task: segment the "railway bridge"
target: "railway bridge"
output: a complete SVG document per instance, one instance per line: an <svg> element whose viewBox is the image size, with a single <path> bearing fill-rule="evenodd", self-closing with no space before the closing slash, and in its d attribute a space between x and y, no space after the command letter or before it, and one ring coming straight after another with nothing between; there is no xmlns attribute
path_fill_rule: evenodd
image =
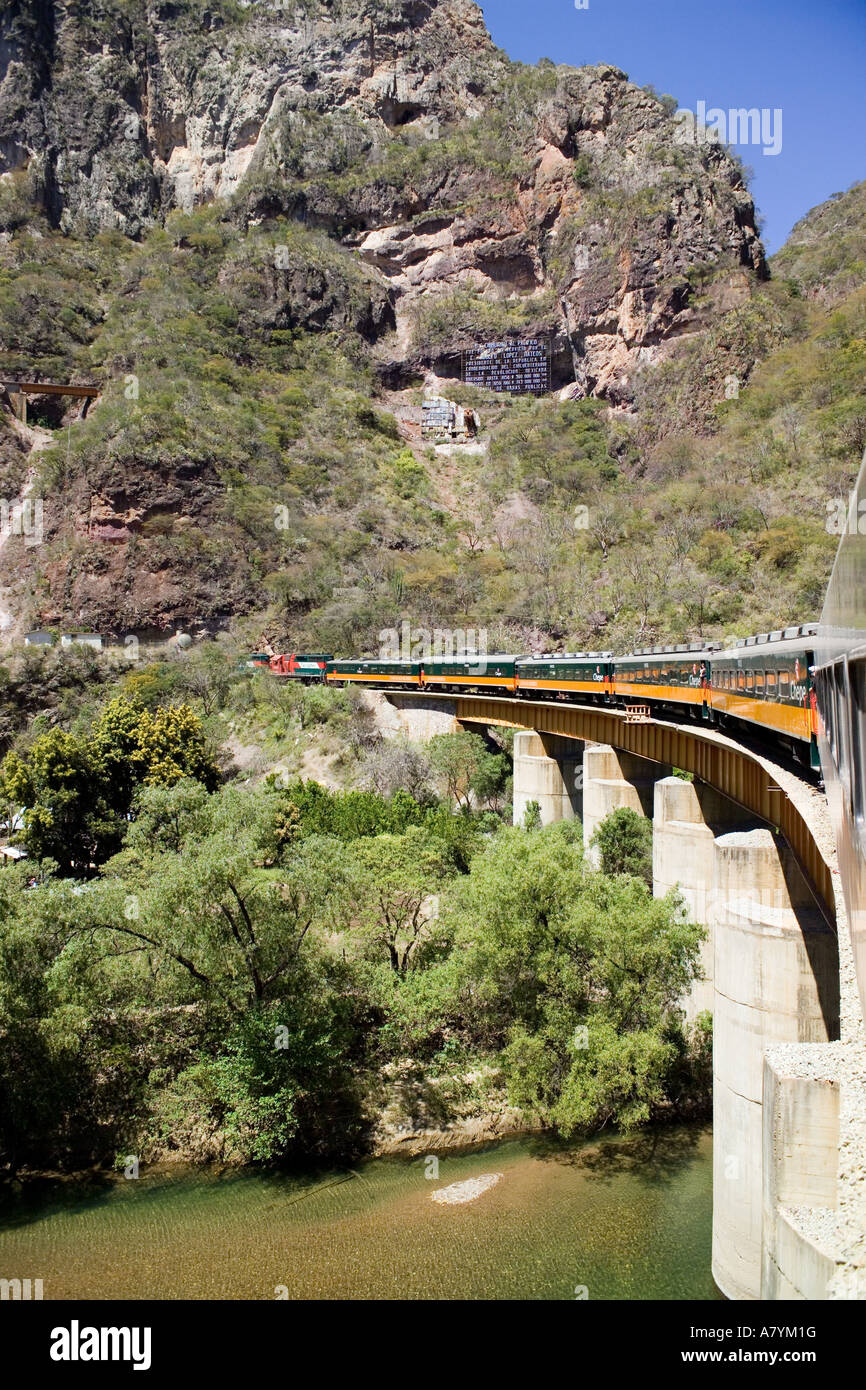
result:
<svg viewBox="0 0 866 1390"><path fill-rule="evenodd" d="M617 709L490 696L432 696L419 691L383 696L398 709L415 711L428 735L447 723L514 728L514 820L521 823L528 803L537 802L543 823L580 816L588 853L593 830L610 811L625 805L652 818L654 892L659 896L678 885L693 918L707 926L703 975L684 1004L688 1017L708 1008L714 1017L714 1152L713 1273L720 1290L731 1299L866 1298L866 1259L862 1247L866 1220L856 1178L866 1147L862 1019L844 916L826 800L813 785L706 725L632 717Z"/></svg>

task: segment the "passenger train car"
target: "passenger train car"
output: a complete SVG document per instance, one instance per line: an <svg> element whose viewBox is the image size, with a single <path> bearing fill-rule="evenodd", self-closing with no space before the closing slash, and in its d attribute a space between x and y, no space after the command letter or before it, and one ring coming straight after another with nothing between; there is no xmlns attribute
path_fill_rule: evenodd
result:
<svg viewBox="0 0 866 1390"><path fill-rule="evenodd" d="M714 654L711 661L710 700L715 724L731 730L767 731L793 756L816 771L820 769L817 735L818 729L814 682L815 648L818 625L813 623L779 630L739 640L734 647Z"/></svg>
<svg viewBox="0 0 866 1390"><path fill-rule="evenodd" d="M558 655L544 655L537 657L522 657L517 662L517 689L519 695L535 698L546 695L559 699L573 698L577 694L593 702L613 703L613 656L609 651Z"/></svg>
<svg viewBox="0 0 866 1390"><path fill-rule="evenodd" d="M710 691L710 673L713 648L698 643L667 649L659 647L643 649L631 655L615 659L615 692L622 700L640 702L652 701L682 714L685 709L691 717L709 720L711 716Z"/></svg>
<svg viewBox="0 0 866 1390"><path fill-rule="evenodd" d="M866 1013L866 536L860 530L866 507L866 454L851 498L847 528L841 539L816 640L815 680L818 718L818 741L833 828L861 999Z"/></svg>
<svg viewBox="0 0 866 1390"><path fill-rule="evenodd" d="M324 678L329 685L365 684L382 688L441 690L453 693L498 693L515 694L517 689L516 656L501 654L480 654L424 661L403 661L396 659L349 659L329 662Z"/></svg>
<svg viewBox="0 0 866 1390"><path fill-rule="evenodd" d="M372 687L437 691L447 694L507 694L523 699L546 699L622 707L646 705L661 717L696 719L739 734L749 733L782 749L801 763L818 771L817 717L812 676L817 625L809 624L740 639L722 650L718 643L649 648L618 658L607 651L522 657L500 654L475 654L423 661L352 659L328 662L323 679L332 685L365 684Z"/></svg>

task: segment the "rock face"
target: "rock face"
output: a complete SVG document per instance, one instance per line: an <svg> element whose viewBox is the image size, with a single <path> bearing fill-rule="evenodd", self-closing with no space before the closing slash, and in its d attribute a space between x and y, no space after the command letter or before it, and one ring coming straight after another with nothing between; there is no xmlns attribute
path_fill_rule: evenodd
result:
<svg viewBox="0 0 866 1390"><path fill-rule="evenodd" d="M370 266L374 286L364 336L379 339L379 370L394 384L426 364L455 376L462 351L483 336L544 334L551 342L554 386L631 409L634 372L663 358L668 342L702 328L718 307L719 284L698 312L696 295L722 272L727 301L748 297L750 274L765 272L753 207L736 162L717 146L679 145L669 104L632 85L617 68L518 68L494 47L472 0L267 0L158 3L136 0L11 0L0 18L0 172L24 175L58 227L88 235L111 227L135 238L173 208L189 209L211 200L234 200L236 214L252 223L279 212L326 230ZM307 298L327 300L328 286L313 284Z"/></svg>
<svg viewBox="0 0 866 1390"><path fill-rule="evenodd" d="M595 395L620 414L649 418L644 381L713 333L726 314L747 302L766 271L752 203L737 160L715 143L680 143L671 100L636 86L615 66L515 65L495 47L472 0L5 0L0 17L0 361L10 377L99 381L102 398L47 459L46 545L27 553L14 540L3 557L14 571L8 606L31 620L139 634L192 621L218 624L260 606L270 592L295 624L338 590L331 644L343 644L366 606L366 584L386 582L377 559L361 584L351 548L316 567L336 538L392 554L432 551L430 525L459 512L457 465L406 468L392 389L416 388L422 378L449 400L467 349L517 335L549 343L551 389L566 403ZM4 497L18 498L30 466L21 440L0 429ZM70 422L43 407L36 423L53 430ZM721 354L711 351L705 392L712 398ZM378 486L388 503L365 506L364 495ZM292 514L288 532L275 527L275 509Z"/></svg>
<svg viewBox="0 0 866 1390"><path fill-rule="evenodd" d="M438 118L459 119L481 113L480 98L504 63L487 36L480 10L468 0L320 0L292 4L292 0L214 0L211 4L153 3L145 0L11 0L0 18L0 167L9 171L34 165L50 208L63 225L118 229L134 235L166 209L232 195L244 175L299 113L317 114L350 108L385 131L423 118L433 129Z"/></svg>

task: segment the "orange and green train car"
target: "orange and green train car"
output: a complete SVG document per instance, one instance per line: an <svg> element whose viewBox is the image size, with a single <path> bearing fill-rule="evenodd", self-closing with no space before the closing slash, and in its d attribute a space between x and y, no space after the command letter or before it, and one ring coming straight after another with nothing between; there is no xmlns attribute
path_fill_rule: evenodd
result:
<svg viewBox="0 0 866 1390"><path fill-rule="evenodd" d="M819 769L817 710L814 674L817 624L806 624L738 640L736 644L713 654L711 666L711 703L715 722L722 728L735 724L770 733L801 761L807 761L813 769Z"/></svg>
<svg viewBox="0 0 866 1390"><path fill-rule="evenodd" d="M710 695L710 671L714 648L701 643L666 650L659 647L644 649L614 661L614 691L619 703L647 703L652 701L694 718L712 719Z"/></svg>
<svg viewBox="0 0 866 1390"><path fill-rule="evenodd" d="M332 685L360 684L378 688L420 688L421 663L411 661L347 658L328 662L325 673L325 683Z"/></svg>
<svg viewBox="0 0 866 1390"><path fill-rule="evenodd" d="M614 695L614 664L611 652L590 652L559 655L551 654L534 657L520 657L516 664L518 694L530 698L555 698L561 700L587 699L593 703L612 703Z"/></svg>

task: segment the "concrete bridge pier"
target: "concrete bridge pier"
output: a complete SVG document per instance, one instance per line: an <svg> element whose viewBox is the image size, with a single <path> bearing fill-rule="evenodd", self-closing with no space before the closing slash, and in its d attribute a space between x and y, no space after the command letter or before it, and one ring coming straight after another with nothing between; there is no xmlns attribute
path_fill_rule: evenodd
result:
<svg viewBox="0 0 866 1390"><path fill-rule="evenodd" d="M761 1298L764 1179L764 1102L776 1105L778 1100L764 1095L764 1052L770 1045L786 1043L825 1043L839 1036L839 970L836 938L818 907L786 844L768 829L723 834L715 839L713 887L708 917L714 938L714 1089L713 1276L728 1298L749 1300ZM827 1134L832 1126L821 1122Z"/></svg>
<svg viewBox="0 0 866 1390"><path fill-rule="evenodd" d="M522 826L529 804L538 803L543 826L565 819L581 818L583 809L583 769L584 745L581 741L533 731L515 731L513 754L513 824Z"/></svg>
<svg viewBox="0 0 866 1390"><path fill-rule="evenodd" d="M621 807L627 807L651 819L654 813L654 789L657 781L671 773L671 768L648 760L606 744L596 744L586 747L584 755L583 800L583 819L584 847L589 861L598 867L598 855L591 847L591 839L598 825L611 813Z"/></svg>
<svg viewBox="0 0 866 1390"><path fill-rule="evenodd" d="M707 936L701 948L701 963L704 979L696 982L684 1004L686 1019L691 1022L703 1011L714 1012L714 947L710 913L715 867L716 835L728 830L753 828L756 824L740 807L706 783L670 776L655 782L653 829L653 894L661 898L677 887L685 901L690 920L707 927Z"/></svg>
<svg viewBox="0 0 866 1390"><path fill-rule="evenodd" d="M773 1047L764 1058L763 1097L763 1210L761 1300L824 1300L837 1265L836 1254L846 1244L839 1216L839 1164L841 1131L839 1058L827 1046L803 1044Z"/></svg>

